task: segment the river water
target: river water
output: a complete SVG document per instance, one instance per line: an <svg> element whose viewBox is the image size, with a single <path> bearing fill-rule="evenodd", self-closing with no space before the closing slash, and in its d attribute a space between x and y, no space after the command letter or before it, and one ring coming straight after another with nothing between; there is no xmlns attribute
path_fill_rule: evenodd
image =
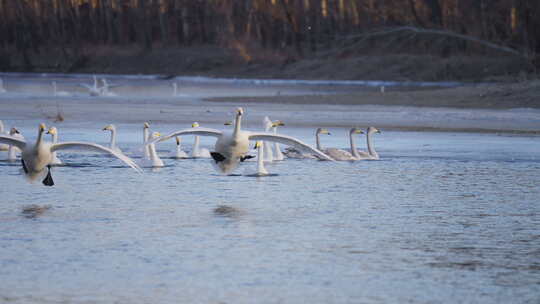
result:
<svg viewBox="0 0 540 304"><path fill-rule="evenodd" d="M540 136L507 133L409 132L382 129L382 134L374 134L374 143L381 157L380 161L334 162L290 159L265 166L274 175L266 177L249 177L255 170L255 162L245 162L230 177L218 174L207 159L164 160L166 167L137 173L114 159L91 153L62 152L58 156L68 165L53 168L54 187L27 183L22 176L18 163L0 162L0 303L425 303L539 303L540 293ZM66 121L59 125L60 139L108 143L108 134L100 130L108 121L89 118L88 122ZM142 124L125 122L117 124L119 132L118 145L136 160L140 157ZM324 146L347 148L347 128L331 128L332 135L321 138ZM25 118L24 113L6 122L17 124L29 140L34 140L38 119ZM281 132L314 144L314 127L286 127ZM157 122L151 126L165 134L179 128L176 123ZM159 154L165 157L175 147L172 141L158 145ZM202 145L211 149L213 141L203 137ZM193 137L185 137L183 144L188 151ZM358 143L363 149L365 137L359 137ZM217 123L206 127L223 128Z"/></svg>

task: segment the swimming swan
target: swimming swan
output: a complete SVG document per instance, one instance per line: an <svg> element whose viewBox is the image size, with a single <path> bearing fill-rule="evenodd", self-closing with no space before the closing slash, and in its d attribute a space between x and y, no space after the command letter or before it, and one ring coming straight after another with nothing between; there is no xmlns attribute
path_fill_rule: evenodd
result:
<svg viewBox="0 0 540 304"><path fill-rule="evenodd" d="M257 141L255 147L256 148L258 153L257 158L257 171L256 176L264 176L269 175L269 173L264 166L264 151L263 142L261 141Z"/></svg>
<svg viewBox="0 0 540 304"><path fill-rule="evenodd" d="M22 152L19 148L15 147L17 146L9 145L8 152L8 156L7 160L11 162L15 162L17 159L17 153L21 153ZM17 139L24 140L24 137L17 128L13 127L12 127L9 133L10 136Z"/></svg>
<svg viewBox="0 0 540 304"><path fill-rule="evenodd" d="M1 119L0 121L0 135L7 135L7 134L4 129L4 125ZM9 145L5 144L0 144L0 151L7 151L9 149Z"/></svg>
<svg viewBox="0 0 540 304"><path fill-rule="evenodd" d="M303 152L293 147L287 147L283 153L283 154L289 158L295 158L299 159L310 158L316 158L312 154ZM315 133L316 141L316 146L318 150L322 150L320 142L320 134L324 134L331 135L331 134L327 129L323 128L318 128Z"/></svg>
<svg viewBox="0 0 540 304"><path fill-rule="evenodd" d="M204 148L200 148L200 138L197 134L195 137L194 135L194 143L192 147L191 156L193 158L210 158L211 156L210 152L208 149ZM192 124L192 128L196 128L200 127L200 126L197 121Z"/></svg>
<svg viewBox="0 0 540 304"><path fill-rule="evenodd" d="M322 159L327 160L332 160L331 158L320 151L292 137L283 135L279 135L263 132L254 132L241 130L241 119L244 112L242 108L238 108L236 112L236 118L234 124L234 129L232 132L228 131L223 132L218 130L207 128L194 128L177 131L165 136L158 138L153 142L160 142L176 136L188 135L212 136L217 138L214 148L215 151L211 153L212 158L220 171L227 174L234 170L241 162L251 157L247 155L249 148L249 140L258 140L278 142L287 145L292 145L300 149L308 151L317 155Z"/></svg>
<svg viewBox="0 0 540 304"><path fill-rule="evenodd" d="M163 162L158 155L156 151L156 148L154 143L149 143L151 144L146 145L149 149L149 159L143 159L141 163L143 168L144 167L148 167L155 168L164 167L164 163ZM148 141L151 141L160 137L162 135L158 132L153 132L148 139Z"/></svg>
<svg viewBox="0 0 540 304"><path fill-rule="evenodd" d="M90 96L100 96L102 91L102 87L98 87L98 81L96 75L93 75L94 82L93 85L83 84L79 84L79 86L81 86L87 89Z"/></svg>
<svg viewBox="0 0 540 304"><path fill-rule="evenodd" d="M370 126L367 130L366 135L367 146L368 152L362 151L357 150L351 137L351 151L354 157L358 160L365 160L363 159L372 160L376 160L380 159L378 154L375 150L372 142L371 135L374 133L381 133L381 131L374 127Z"/></svg>
<svg viewBox="0 0 540 304"><path fill-rule="evenodd" d="M171 152L171 153L170 157L176 159L184 159L189 158L188 154L184 151L183 150L181 146L181 137L176 136L175 138L176 140L176 150Z"/></svg>
<svg viewBox="0 0 540 304"><path fill-rule="evenodd" d="M138 165L134 163L131 159L120 152L110 149L94 143L80 142L71 142L51 143L43 141L43 134L47 127L43 123L39 125L37 140L35 144L29 144L25 141L9 136L0 135L0 142L16 146L23 151L21 160L24 172L30 180L34 180L40 176L47 168L47 174L42 183L47 186L53 186L54 184L51 173L51 169L52 153L58 150L70 149L75 150L89 150L111 154L119 159L135 170L142 172Z"/></svg>
<svg viewBox="0 0 540 304"><path fill-rule="evenodd" d="M57 89L57 85L56 81L54 81L52 82L53 88L53 92L54 96L67 97L71 97L72 95L71 93L64 91L58 91Z"/></svg>
<svg viewBox="0 0 540 304"><path fill-rule="evenodd" d="M110 149L115 150L119 152L121 152L120 148L117 147L116 142L116 129L115 125L111 124L110 124L101 129L104 131L109 131L111 132L111 136L109 146Z"/></svg>
<svg viewBox="0 0 540 304"><path fill-rule="evenodd" d="M52 143L55 144L58 142L58 132L56 127L51 127L47 132L48 135L49 133L52 137ZM56 151L55 151L53 152L52 153L52 159L50 163L52 165L61 165L62 163L63 162L59 159L58 159Z"/></svg>
<svg viewBox="0 0 540 304"><path fill-rule="evenodd" d="M264 152L263 155L263 161L268 162L272 162L274 159L273 155L272 146L273 143L263 141L262 143ZM263 128L265 132L270 132L271 129L273 125L272 121L270 120L268 116L265 116L263 120Z"/></svg>
<svg viewBox="0 0 540 304"><path fill-rule="evenodd" d="M275 142L274 143L273 160L277 161L281 161L284 160L284 155L281 150L279 143ZM278 120L279 121L274 121L272 124L272 129L274 134L277 134L277 127L280 126L284 126L284 124L283 122Z"/></svg>
<svg viewBox="0 0 540 304"><path fill-rule="evenodd" d="M145 144L149 139L150 134L149 133L149 129L150 127L148 122L145 122L143 125L143 158L148 160L150 159L150 155L149 146Z"/></svg>
<svg viewBox="0 0 540 304"><path fill-rule="evenodd" d="M358 158L351 153L347 151L335 148L329 148L322 150L328 155L334 159L338 161L351 161L358 160ZM357 128L351 128L349 132L350 144L352 150L353 148L355 152L354 134L362 134L364 133L361 129Z"/></svg>

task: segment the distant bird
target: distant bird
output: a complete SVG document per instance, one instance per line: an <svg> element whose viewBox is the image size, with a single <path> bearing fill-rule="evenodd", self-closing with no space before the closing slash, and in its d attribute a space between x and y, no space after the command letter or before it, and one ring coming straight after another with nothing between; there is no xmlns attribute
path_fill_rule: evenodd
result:
<svg viewBox="0 0 540 304"><path fill-rule="evenodd" d="M52 82L53 88L54 96L67 97L73 96L72 95L72 94L66 91L58 91L57 89L57 85L56 81L54 81Z"/></svg>
<svg viewBox="0 0 540 304"><path fill-rule="evenodd" d="M22 151L17 147L13 145L9 145L8 152L8 156L7 160L11 162L15 162L17 159L17 153L21 153ZM24 137L17 128L13 127L12 127L9 133L10 136L17 139L24 140Z"/></svg>
<svg viewBox="0 0 540 304"><path fill-rule="evenodd" d="M81 86L87 89L90 96L101 96L102 88L100 87L98 87L98 83L97 76L95 75L93 75L93 81L94 79L93 85L83 84L79 84L79 86Z"/></svg>
<svg viewBox="0 0 540 304"><path fill-rule="evenodd" d="M1 79L0 77L0 93L7 93L7 91L4 86L3 81L2 77Z"/></svg>
<svg viewBox="0 0 540 304"><path fill-rule="evenodd" d="M366 152L357 150L351 137L351 151L354 157L358 160L365 160L363 159L372 160L378 160L379 156L374 147L371 136L375 133L381 133L381 131L374 127L371 126L367 128L366 135L367 147L368 151Z"/></svg>
<svg viewBox="0 0 540 304"><path fill-rule="evenodd" d="M113 84L109 84L105 78L102 79L103 86L101 87L101 91L100 96L110 97L114 97L118 95L108 89L112 89L111 88L120 86L121 85Z"/></svg>

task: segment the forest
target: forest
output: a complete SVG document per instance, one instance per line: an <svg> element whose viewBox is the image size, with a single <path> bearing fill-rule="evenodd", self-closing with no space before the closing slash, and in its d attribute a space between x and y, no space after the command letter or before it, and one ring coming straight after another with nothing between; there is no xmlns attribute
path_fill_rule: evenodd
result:
<svg viewBox="0 0 540 304"><path fill-rule="evenodd" d="M34 55L46 50L58 49L74 59L74 64L88 53L88 49L98 46L140 48L144 53L165 47L183 47L197 45L213 45L234 49L246 62L267 54L284 54L292 61L334 48L369 51L373 46L385 46L388 52L420 52L425 50L443 57L458 54L497 53L524 58L536 71L540 46L540 1L534 0L0 0L0 50L6 59L11 54L21 54L26 66L31 70ZM10 65L4 58L0 68Z"/></svg>

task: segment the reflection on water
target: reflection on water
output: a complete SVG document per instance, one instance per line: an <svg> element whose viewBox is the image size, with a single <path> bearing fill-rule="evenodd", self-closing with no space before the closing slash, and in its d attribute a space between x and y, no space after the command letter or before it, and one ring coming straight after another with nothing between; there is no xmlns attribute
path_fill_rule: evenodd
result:
<svg viewBox="0 0 540 304"><path fill-rule="evenodd" d="M142 176L113 159L93 154L60 153L59 157L69 165L52 168L56 187L26 183L20 175L20 166L0 161L0 180L2 199L0 211L0 299L9 302L113 302L146 303L209 302L246 303L260 302L437 303L537 303L540 297L540 139L536 137L449 133L405 133L388 131L374 140L384 160L334 163L311 160L290 160L268 165L267 169L278 176L248 179L243 175L256 172L256 162L244 162L233 177L216 173L208 159L164 160L167 166L156 172L146 168ZM123 143L133 156L139 154L138 132L125 133ZM311 139L312 129L289 129L290 135ZM324 139L327 146L346 148L342 137ZM63 131L66 140L77 139L83 133L77 129ZM172 144L159 148L165 151L175 148Z"/></svg>

